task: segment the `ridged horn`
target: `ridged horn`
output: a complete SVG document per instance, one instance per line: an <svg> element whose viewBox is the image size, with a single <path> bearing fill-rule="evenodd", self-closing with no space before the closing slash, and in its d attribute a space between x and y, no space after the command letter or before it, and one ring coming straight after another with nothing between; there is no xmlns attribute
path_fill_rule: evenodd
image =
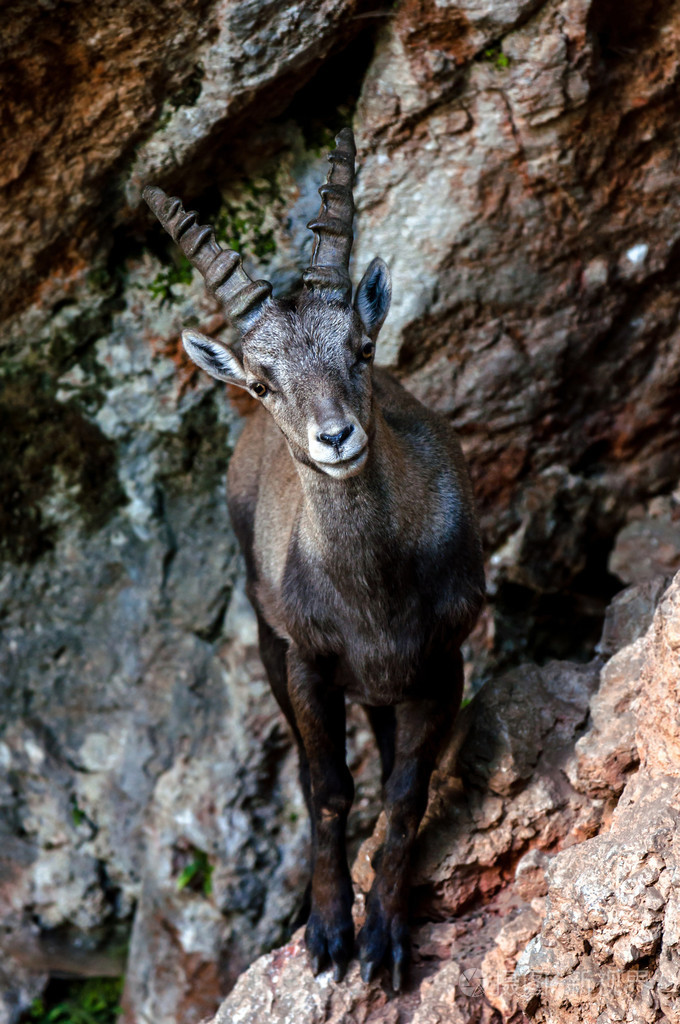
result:
<svg viewBox="0 0 680 1024"><path fill-rule="evenodd" d="M147 186L142 193L144 199L165 229L179 246L190 261L200 272L208 289L221 303L227 316L241 329L247 329L260 312L258 308L271 295L272 285L264 280L254 282L243 269L240 255L233 250L225 250L217 243L212 227L197 224L197 212L185 212L178 197L169 197L159 187Z"/></svg>
<svg viewBox="0 0 680 1024"><path fill-rule="evenodd" d="M317 218L307 225L316 235L311 263L303 275L303 282L308 289L323 289L334 293L350 302L352 289L349 273L349 261L353 240L352 224L354 213L353 189L356 149L351 128L343 128L336 138L336 149L327 156L331 166L326 182L319 190L322 200Z"/></svg>

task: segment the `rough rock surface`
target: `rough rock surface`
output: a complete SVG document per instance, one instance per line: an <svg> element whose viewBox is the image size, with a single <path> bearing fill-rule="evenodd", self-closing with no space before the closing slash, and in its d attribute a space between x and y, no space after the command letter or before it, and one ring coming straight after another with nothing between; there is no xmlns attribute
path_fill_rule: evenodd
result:
<svg viewBox="0 0 680 1024"><path fill-rule="evenodd" d="M389 9L350 0L203 0L88 4L13 0L3 8L0 72L5 108L0 166L0 235L4 243L0 380L2 506L0 510L0 942L0 1022L13 1022L55 972L120 974L130 933L133 953L127 966L126 1019L171 1024L209 1014L249 959L286 937L296 916L306 841L289 742L263 681L224 501L224 475L240 422L224 392L190 370L177 347L181 326L191 323L224 338L224 319L138 203L139 187L150 176L184 197L282 293L290 292L308 259L326 145L333 131L352 119L360 151L355 279L376 252L389 260L395 301L378 351L414 392L457 424L470 460L484 524L491 602L466 654L471 676L491 680L468 742L471 790L443 780L430 815L444 815L446 842L422 845L418 893L423 913L458 914L457 921L424 926L421 949L440 950L456 935L462 963L490 974L510 971L541 911L541 853L607 828L641 761L665 777L677 762L673 696L650 689L650 704L637 706L630 673L644 671L644 635L665 577L680 565L677 523L679 352L677 134L680 10L675 0L467 0L452 4L402 0ZM352 842L370 833L378 788L364 723L356 718L351 748L360 783ZM581 739L596 667L564 667L564 661L591 659L609 601L621 581L637 584L612 606L598 648L606 666ZM459 1012L446 994L455 971L442 975L429 951L422 954L423 985L451 1018ZM521 864L523 901L505 911L504 892ZM526 713L513 740L504 723L515 700ZM477 755L498 729L498 758ZM502 1011L472 1001L463 1016ZM541 662L518 674L499 672L522 661ZM533 687L548 710L534 718ZM355 870L368 876L368 845Z"/></svg>
<svg viewBox="0 0 680 1024"><path fill-rule="evenodd" d="M631 509L627 524L618 534L609 558L609 570L626 583L642 583L658 579L660 575L673 575L680 566L680 495L677 491L669 496L660 496L653 499L645 507Z"/></svg>
<svg viewBox="0 0 680 1024"><path fill-rule="evenodd" d="M164 176L199 159L198 149L227 122L247 117L255 97L269 103L271 114L285 105L293 84L304 80L329 51L357 31L355 17L361 7L352 0L312 0L299 4L218 0L105 2L96 7L64 0L42 5L36 19L34 3L13 0L5 6L0 72L6 101L0 170L2 239L4 253L19 253L19 259L5 257L2 315L6 316L50 288L69 288L69 279L81 277L88 269L87 261L100 253L107 222L117 223L131 212L121 205L121 185L134 206L139 202L139 183L153 176Z"/></svg>
<svg viewBox="0 0 680 1024"><path fill-rule="evenodd" d="M623 9L599 0L553 0L547 3L503 3L503 24L483 28L479 14L499 5L455 4L450 18L438 17L436 5L404 3L382 34L359 101L360 147L364 147L358 263L374 251L389 253L395 282L395 303L382 345L418 393L450 416L465 438L483 508L493 495L486 527L495 538L522 527L521 510L534 500L544 509L542 474L556 464L570 469L560 488L562 513L568 517L575 481L599 505L614 493L625 503L644 478L673 483L678 470L656 427L661 418L674 430L678 366L673 352L674 262L678 237L673 184L675 149L655 128L676 105L678 7L674 4L624 4ZM539 517L533 542L551 550L546 563L560 586L561 550L551 543L561 523ZM651 329L668 339L640 362ZM580 497L574 532L587 527L588 501ZM578 572L578 560L569 555L564 571ZM584 555L584 534L576 541Z"/></svg>
<svg viewBox="0 0 680 1024"><path fill-rule="evenodd" d="M641 765L622 791L607 832L556 856L549 869L546 917L540 932L519 957L516 975L526 985L522 1004L541 1020L552 1020L559 1007L561 1020L590 1022L632 1019L648 1021L680 1019L680 939L679 920L680 850L678 843L680 816L679 704L680 580L677 576L660 603L645 640L634 643L635 654L626 668L628 694L621 685L618 704L609 707L614 716L624 700L623 719L632 718L633 745Z"/></svg>
<svg viewBox="0 0 680 1024"><path fill-rule="evenodd" d="M364 986L354 965L342 985L333 985L328 974L312 979L300 932L289 945L260 959L243 975L214 1020L214 1024L256 1024L265 1015L275 1024L349 1024L353 1021L402 1024L524 1019L608 1024L615 1021L677 1021L680 984L679 878L680 760L666 757L670 742L680 736L677 702L663 733L656 727L655 709L672 704L679 681L680 573L663 596L645 638L628 644L603 666L580 667L563 663L517 670L488 685L474 698L433 783L430 809L419 836L415 913L437 920L414 929L414 964L410 986L404 995L392 995L384 978ZM381 825L360 852L353 873L358 895L356 917L360 924L364 897L370 882L370 857L381 841ZM604 778L594 777L584 754L600 737ZM633 747L631 762L615 761L624 782L616 778L610 751ZM525 702L535 697L533 718ZM620 714L626 730L613 725ZM458 763L463 780L451 770Z"/></svg>

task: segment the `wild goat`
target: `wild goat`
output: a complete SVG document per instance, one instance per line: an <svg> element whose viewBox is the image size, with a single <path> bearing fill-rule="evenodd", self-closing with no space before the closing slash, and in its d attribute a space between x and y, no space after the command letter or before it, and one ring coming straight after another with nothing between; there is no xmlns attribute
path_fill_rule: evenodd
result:
<svg viewBox="0 0 680 1024"><path fill-rule="evenodd" d="M389 373L373 365L376 339L390 307L391 286L388 268L378 257L367 268L353 300L348 268L352 240L355 145L351 130L343 129L337 137L318 218L308 225L317 237L299 297L286 301L273 298L271 284L249 279L236 252L221 250L211 231L157 187L144 189L147 203L205 280L241 336L240 346L226 347L193 330L183 331L183 344L191 359L213 377L248 390L261 403L247 422L230 462L227 497L234 528L246 559L248 593L258 618L260 651L275 696L297 740L301 782L311 820L312 844L311 905L304 938L315 975L330 961L340 981L353 954L352 889L345 848L345 826L354 792L345 754L345 698L364 705L380 751L388 828L358 941L362 978L369 981L383 962L390 966L394 990L400 989L409 958L407 919L409 860L426 804L429 778L460 703L464 681L460 647L477 618L484 594L483 562L471 488L458 441L448 424L409 395Z"/></svg>

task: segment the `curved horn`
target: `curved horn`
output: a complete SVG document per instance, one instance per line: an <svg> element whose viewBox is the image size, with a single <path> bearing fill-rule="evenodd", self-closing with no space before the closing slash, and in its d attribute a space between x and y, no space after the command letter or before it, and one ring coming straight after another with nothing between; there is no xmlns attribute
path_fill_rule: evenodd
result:
<svg viewBox="0 0 680 1024"><path fill-rule="evenodd" d="M328 290L347 300L351 300L352 287L349 275L349 260L353 239L352 224L354 213L352 189L354 182L354 167L356 151L353 134L351 128L344 128L336 137L336 149L327 156L331 166L326 182L319 190L322 200L318 216L307 225L316 235L310 267L302 274L306 288Z"/></svg>
<svg viewBox="0 0 680 1024"><path fill-rule="evenodd" d="M162 225L180 247L185 255L201 274L209 291L220 301L228 317L242 330L247 329L260 312L257 308L271 295L272 285L265 280L253 282L243 268L240 255L234 251L222 249L215 239L213 228L206 226L200 226L197 222L197 212L186 212L178 198L167 196L159 187L147 186L143 191L143 197Z"/></svg>

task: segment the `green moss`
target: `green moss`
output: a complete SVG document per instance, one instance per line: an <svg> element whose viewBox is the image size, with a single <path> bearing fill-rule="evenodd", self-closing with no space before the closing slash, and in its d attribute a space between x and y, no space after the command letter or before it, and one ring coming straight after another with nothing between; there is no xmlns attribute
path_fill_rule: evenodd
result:
<svg viewBox="0 0 680 1024"><path fill-rule="evenodd" d="M44 376L37 375L8 381L0 395L0 421L4 426L4 443L0 451L0 477L3 482L3 501L0 505L0 556L15 562L31 562L53 546L57 527L45 519L41 505L58 482L69 490L69 497L78 507L86 529L93 531L103 526L115 508L125 500L117 476L114 444L72 405L57 403Z"/></svg>
<svg viewBox="0 0 680 1024"><path fill-rule="evenodd" d="M261 259L265 258L276 250L276 243L273 229L264 227L268 209L275 203L278 197L275 182L263 181L257 183L250 181L244 183L242 196L237 200L227 201L218 214L215 225L216 238L228 248L240 252L246 252L256 258Z"/></svg>
<svg viewBox="0 0 680 1024"><path fill-rule="evenodd" d="M198 63L176 92L165 101L162 108L156 124L156 131L161 131L166 128L171 121L176 111L182 107L190 107L195 105L202 91L202 83L205 73L203 66Z"/></svg>
<svg viewBox="0 0 680 1024"><path fill-rule="evenodd" d="M173 109L167 106L163 108L156 126L156 131L161 131L166 128L172 119L173 115Z"/></svg>
<svg viewBox="0 0 680 1024"><path fill-rule="evenodd" d="M26 1024L115 1024L121 1012L120 1002L123 989L123 978L92 978L84 981L75 981L53 985L44 998L36 999L27 1013L23 1015L22 1021Z"/></svg>
<svg viewBox="0 0 680 1024"><path fill-rule="evenodd" d="M112 278L107 266L100 266L91 270L87 276L88 283L94 288L98 290L107 290L112 284Z"/></svg>
<svg viewBox="0 0 680 1024"><path fill-rule="evenodd" d="M350 124L350 116L349 107L342 110L338 110L333 120L335 128L329 128L325 121L319 120L311 120L305 126L305 140L310 151L315 157L320 158L325 154L333 150L335 145L335 138L340 129Z"/></svg>
<svg viewBox="0 0 680 1024"><path fill-rule="evenodd" d="M161 270L147 288L154 299L160 299L160 305L174 302L176 297L172 287L179 284L186 285L191 283L193 270L190 263L184 255L180 254L176 262Z"/></svg>
<svg viewBox="0 0 680 1024"><path fill-rule="evenodd" d="M79 806L75 797L76 796L72 796L71 801L71 815L74 826L77 827L85 820L86 816L84 812Z"/></svg>
<svg viewBox="0 0 680 1024"><path fill-rule="evenodd" d="M203 851L192 847L191 852L192 859L184 866L176 880L176 888L178 892L188 888L196 892L201 892L208 898L212 893L212 875L214 868L210 863L207 854Z"/></svg>
<svg viewBox="0 0 680 1024"><path fill-rule="evenodd" d="M492 64L498 70L506 70L510 65L510 58L502 51L502 41L485 48L480 58L485 62Z"/></svg>

